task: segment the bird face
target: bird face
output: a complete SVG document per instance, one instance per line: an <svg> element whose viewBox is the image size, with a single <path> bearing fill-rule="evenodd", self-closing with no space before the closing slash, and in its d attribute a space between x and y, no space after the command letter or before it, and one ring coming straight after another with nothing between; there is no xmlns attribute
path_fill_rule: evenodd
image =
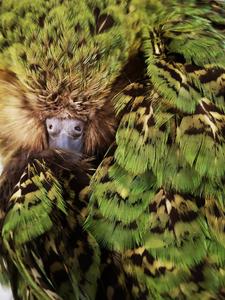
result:
<svg viewBox="0 0 225 300"><path fill-rule="evenodd" d="M0 17L4 19L4 26L0 26L0 35L4 37L0 51L0 153L6 161L18 153L34 153L51 148L59 148L81 154L85 157L95 157L100 160L114 140L118 121L114 109L113 99L123 88L117 81L121 73L123 78L127 78L122 70L127 62L128 58L138 50L140 44L136 42L136 30L129 30L138 21L135 16L128 14L129 8L127 1L113 1L109 6L107 1L92 1L49 1L41 1L43 10L36 9L31 3L22 8L17 0L11 6L6 3L1 6ZM8 22L8 14L12 14L13 22ZM124 26L125 21L129 26Z"/></svg>
<svg viewBox="0 0 225 300"><path fill-rule="evenodd" d="M83 152L84 138L84 123L82 120L76 119L62 119L58 118L54 117L56 118L47 118L46 121L46 126L48 135L48 139L49 147L52 148L59 148L68 151L72 152L81 153Z"/></svg>

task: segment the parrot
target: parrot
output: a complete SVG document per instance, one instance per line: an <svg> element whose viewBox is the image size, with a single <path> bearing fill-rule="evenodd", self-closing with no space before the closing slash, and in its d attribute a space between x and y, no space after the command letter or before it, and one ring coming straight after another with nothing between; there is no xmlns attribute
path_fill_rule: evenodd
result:
<svg viewBox="0 0 225 300"><path fill-rule="evenodd" d="M224 192L225 160L225 28L225 1L133 1L133 5L139 8L141 49L144 55L145 70L143 78L130 83L114 100L116 113L121 116L116 135L116 141L113 149L105 158L91 179L90 188L89 213L84 227L93 234L99 243L112 250L121 253L121 263L126 273L138 283L131 286L132 299L180 300L187 299L225 299L225 196Z"/></svg>
<svg viewBox="0 0 225 300"><path fill-rule="evenodd" d="M225 299L225 219L223 183L225 172L225 112L225 1L139 0L69 0L29 1L1 0L0 8L0 151L3 162L3 171L0 181L0 269L8 276L15 300L86 299L106 300L217 299Z"/></svg>
<svg viewBox="0 0 225 300"><path fill-rule="evenodd" d="M128 58L136 55L136 49L140 46L135 39L136 31L130 29L137 21L136 12L130 15L127 2L109 1L38 0L32 1L11 1L5 0L0 2L0 149L3 165L3 170L0 180L0 246L0 257L1 273L9 279L14 299L33 300L68 299L126 299L128 292L125 283L125 275L118 261L119 254L102 248L91 233L83 228L87 213L87 197L83 190L89 186L90 179L95 169L114 140L117 124L112 99L128 82L126 67ZM120 72L124 72L124 76L119 76Z"/></svg>

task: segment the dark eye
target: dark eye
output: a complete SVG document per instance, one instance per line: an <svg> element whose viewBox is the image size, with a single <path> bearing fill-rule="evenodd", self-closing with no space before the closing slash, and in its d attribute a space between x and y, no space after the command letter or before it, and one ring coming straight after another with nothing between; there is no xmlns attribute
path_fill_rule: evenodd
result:
<svg viewBox="0 0 225 300"><path fill-rule="evenodd" d="M78 125L74 127L74 130L80 132L81 131L81 127Z"/></svg>
<svg viewBox="0 0 225 300"><path fill-rule="evenodd" d="M61 125L60 121L55 118L48 118L50 119L46 119L46 128L49 134L49 135L54 136L58 135L60 133L62 125Z"/></svg>

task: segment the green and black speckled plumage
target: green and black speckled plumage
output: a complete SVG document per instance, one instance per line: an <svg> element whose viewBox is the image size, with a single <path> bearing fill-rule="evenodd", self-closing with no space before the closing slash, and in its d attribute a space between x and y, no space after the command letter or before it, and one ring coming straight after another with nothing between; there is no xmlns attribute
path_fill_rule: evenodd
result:
<svg viewBox="0 0 225 300"><path fill-rule="evenodd" d="M223 1L202 2L196 6L195 1L182 2L162 1L162 6L150 1L145 1L150 4L143 14L142 47L146 60L146 69L147 77L142 81L132 83L123 91L122 95L114 99L115 108L122 117L116 135L115 151L105 158L91 181L92 193L90 203L90 214L86 226L98 240L111 249L115 249L122 253L124 266L128 273L137 276L137 281L147 287L148 292L141 296L137 290L133 289L133 299L225 299L225 279L224 198L225 146L224 132L225 124L225 47L224 43L225 25L225 6ZM149 10L155 6L155 12L151 15Z"/></svg>
<svg viewBox="0 0 225 300"><path fill-rule="evenodd" d="M225 1L156 1L146 0L116 1L59 1L19 2L3 0L0 9L0 124L3 128L0 138L0 147L5 158L5 169L1 181L2 202L1 207L1 242L3 246L2 255L7 262L9 275L17 274L17 281L11 279L14 292L18 299L114 299L155 300L168 299L225 299L225 218L224 199L225 151ZM88 118L85 154L89 156L107 152L93 176L83 158L73 158L68 154L48 150L43 121L48 116L64 115L65 111L71 117L76 116ZM9 131L17 124L27 130L26 121L31 120L38 132L33 141L26 139L19 143ZM12 121L6 115L10 110L14 113ZM15 115L21 111L22 120Z"/></svg>

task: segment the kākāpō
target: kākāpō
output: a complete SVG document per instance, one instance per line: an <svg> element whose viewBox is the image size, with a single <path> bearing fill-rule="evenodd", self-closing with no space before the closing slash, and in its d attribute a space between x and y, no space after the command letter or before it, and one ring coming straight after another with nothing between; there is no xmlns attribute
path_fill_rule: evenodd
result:
<svg viewBox="0 0 225 300"><path fill-rule="evenodd" d="M2 0L0 7L0 145L4 166L1 182L1 245L2 267L9 276L15 299L225 299L225 229L224 207L225 149L224 144L225 108L225 1L153 1L149 0L107 1L12 1Z"/></svg>
<svg viewBox="0 0 225 300"><path fill-rule="evenodd" d="M15 299L95 299L96 291L99 298L104 294L101 282L101 271L105 278L105 265L118 275L117 268L114 264L109 262L112 253L99 251L99 245L88 231L83 230L86 203L79 199L79 193L89 182L93 167L101 160L105 152L113 142L117 125L112 99L126 84L119 76L129 57L138 45L134 39L136 32L130 30L136 19L127 18L128 8L126 3L118 4L114 1L2 1L0 7L0 31L1 35L0 58L0 145L4 168L1 180L1 242L2 268L8 273L13 293ZM90 157L95 157L91 165L85 160ZM97 292L98 285L102 287Z"/></svg>

